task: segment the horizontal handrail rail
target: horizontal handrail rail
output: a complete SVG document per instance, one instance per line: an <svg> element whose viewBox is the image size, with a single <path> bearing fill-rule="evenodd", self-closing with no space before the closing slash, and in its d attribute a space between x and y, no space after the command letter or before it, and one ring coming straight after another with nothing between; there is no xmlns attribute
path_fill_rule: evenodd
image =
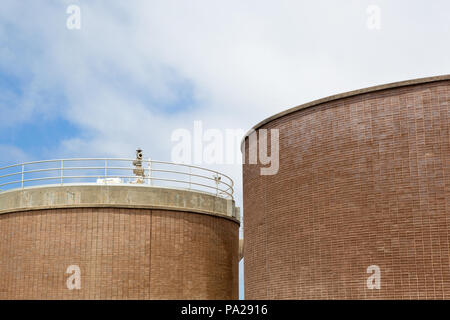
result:
<svg viewBox="0 0 450 320"><path fill-rule="evenodd" d="M88 180L97 179L96 184L106 184L110 185L119 184L140 184L153 186L154 183L163 182L172 183L168 187L179 183L188 185L188 189L198 190L196 191L215 190L215 195L233 199L234 187L233 180L228 176L215 170L205 168L194 165L153 160L141 160L142 166L142 175L131 175L125 171L137 169L132 163L137 159L119 158L70 158L68 159L58 159L27 162L6 166L0 168L0 193L14 188L14 185L20 185L20 188L49 184L54 184L53 180L58 180L60 185L77 183L81 184L86 183L92 184ZM112 162L127 162L130 166L122 166ZM79 162L69 167L70 162ZM35 185L34 182L44 182L41 184ZM82 171L77 176L76 170ZM163 174L172 176L160 176Z"/></svg>
<svg viewBox="0 0 450 320"><path fill-rule="evenodd" d="M58 162L65 161L63 162L74 161L128 161L133 161L136 159L124 158L66 158L66 159L63 158L59 159L43 160L37 161L27 162L11 165L4 167L0 168L0 170L25 165L39 164L42 163ZM181 163L164 161L156 160L144 160L143 158L142 162L148 162L161 164L176 165L186 167L196 168L201 170L208 171L220 174L226 177L232 181L232 179L226 175L215 170L193 165Z"/></svg>

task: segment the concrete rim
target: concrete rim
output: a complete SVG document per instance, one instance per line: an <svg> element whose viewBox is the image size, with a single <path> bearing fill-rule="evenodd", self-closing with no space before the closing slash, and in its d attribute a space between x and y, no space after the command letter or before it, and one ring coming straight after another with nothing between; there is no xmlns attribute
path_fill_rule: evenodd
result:
<svg viewBox="0 0 450 320"><path fill-rule="evenodd" d="M364 94L376 92L391 89L435 82L446 81L450 80L450 74L420 78L395 82L379 85L364 88L346 92L333 95L296 106L280 112L261 121L254 126L249 130L247 132L241 140L241 152L243 151L242 147L247 137L254 131L266 124L272 121L294 112L312 107L332 101Z"/></svg>
<svg viewBox="0 0 450 320"><path fill-rule="evenodd" d="M10 190L0 193L0 215L12 213L56 209L83 208L120 208L139 209L180 211L198 214L203 214L228 219L240 225L240 210L235 205L234 200L217 197L213 195L192 190L185 190L145 186L103 185L86 185L80 184L68 186L49 185Z"/></svg>

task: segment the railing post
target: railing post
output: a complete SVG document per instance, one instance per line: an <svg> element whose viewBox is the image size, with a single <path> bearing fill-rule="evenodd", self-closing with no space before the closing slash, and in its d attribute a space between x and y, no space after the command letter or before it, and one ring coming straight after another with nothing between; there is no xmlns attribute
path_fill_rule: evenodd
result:
<svg viewBox="0 0 450 320"><path fill-rule="evenodd" d="M60 184L63 185L63 176L64 164L64 160L61 160L60 173Z"/></svg>
<svg viewBox="0 0 450 320"><path fill-rule="evenodd" d="M192 167L189 166L189 189L191 189L191 183L192 171Z"/></svg>
<svg viewBox="0 0 450 320"><path fill-rule="evenodd" d="M148 184L151 185L152 185L152 158L148 158Z"/></svg>
<svg viewBox="0 0 450 320"><path fill-rule="evenodd" d="M24 164L23 163L21 167L22 167L21 182L21 187L23 190L24 186Z"/></svg>
<svg viewBox="0 0 450 320"><path fill-rule="evenodd" d="M107 174L107 160L105 160L105 169L104 167L105 171L105 182L106 184Z"/></svg>

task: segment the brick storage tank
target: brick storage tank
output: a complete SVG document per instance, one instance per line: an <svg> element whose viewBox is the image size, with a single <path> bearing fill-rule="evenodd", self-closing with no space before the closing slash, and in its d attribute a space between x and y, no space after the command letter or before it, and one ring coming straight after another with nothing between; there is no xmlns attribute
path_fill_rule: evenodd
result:
<svg viewBox="0 0 450 320"><path fill-rule="evenodd" d="M98 171L99 166L83 167L80 175L69 174L87 160L62 160L57 170L54 161L46 168L39 167L43 162L18 165L19 169L3 168L0 172L0 184L10 177L6 170L22 172L17 180L9 179L8 184L19 183L19 187L0 192L0 299L238 299L238 250L239 208L235 207L232 197L232 186L224 188L225 175L195 167L186 167L191 174L182 174L174 169L155 169L155 164L170 165L162 162L152 161L151 177L144 171L136 171L139 178L128 176L129 182L110 172L119 170L119 166L109 164L103 177L92 183L81 183L99 173L85 174L90 170ZM32 175L53 170L61 172L51 177L59 181L57 185L26 185L47 181ZM174 172L190 179L185 181L191 188L155 186L156 182L175 184ZM199 190L201 185L206 187L208 178L212 180L213 193ZM172 174L171 178L157 178L158 173ZM194 178L201 177L205 181L196 183Z"/></svg>
<svg viewBox="0 0 450 320"><path fill-rule="evenodd" d="M261 175L262 164L243 164L244 220L245 299L450 299L450 75L388 84L336 95L293 108L265 120L253 127L259 135L259 129L279 129L279 171L273 175ZM243 141L243 151L249 160L249 134Z"/></svg>

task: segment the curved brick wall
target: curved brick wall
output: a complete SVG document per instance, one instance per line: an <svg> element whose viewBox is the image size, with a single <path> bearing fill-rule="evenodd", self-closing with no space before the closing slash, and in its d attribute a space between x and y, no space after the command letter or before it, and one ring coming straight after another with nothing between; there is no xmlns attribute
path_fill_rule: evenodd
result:
<svg viewBox="0 0 450 320"><path fill-rule="evenodd" d="M225 218L209 215L178 211L122 208L62 208L0 214L0 299L238 299L238 223ZM69 276L66 272L69 265L79 265L81 272L81 289L68 290L66 283Z"/></svg>
<svg viewBox="0 0 450 320"><path fill-rule="evenodd" d="M254 128L279 129L280 165L278 175L260 176L260 165L243 164L244 216L245 299L435 299L450 298L450 76L444 76L437 79L424 79L362 90L325 99L299 107L266 120ZM372 265L379 266L381 273L381 289L367 289L367 268ZM248 143L246 138L244 151L248 160Z"/></svg>

